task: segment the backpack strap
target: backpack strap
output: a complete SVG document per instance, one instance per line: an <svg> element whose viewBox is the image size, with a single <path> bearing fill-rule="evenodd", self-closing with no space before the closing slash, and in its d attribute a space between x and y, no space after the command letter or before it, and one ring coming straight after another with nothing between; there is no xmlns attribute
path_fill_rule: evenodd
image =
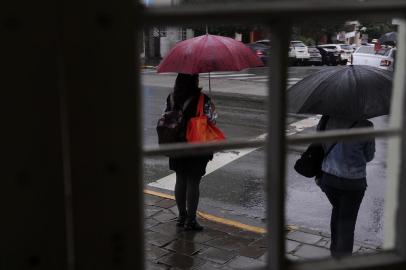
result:
<svg viewBox="0 0 406 270"><path fill-rule="evenodd" d="M185 111L187 107L193 98L194 97L191 97L187 99L184 103L182 109L182 111Z"/></svg>
<svg viewBox="0 0 406 270"><path fill-rule="evenodd" d="M169 106L170 110L174 110L175 104L173 94L172 92L169 97ZM185 110L193 98L194 97L191 97L187 99L184 103L182 107L182 111L186 111Z"/></svg>
<svg viewBox="0 0 406 270"><path fill-rule="evenodd" d="M170 93L169 102L169 106L170 110L173 110L175 105L173 96L173 92L171 95Z"/></svg>
<svg viewBox="0 0 406 270"><path fill-rule="evenodd" d="M197 107L196 114L196 116L203 116L203 112L204 100L204 95L201 93L199 96Z"/></svg>
<svg viewBox="0 0 406 270"><path fill-rule="evenodd" d="M325 152L324 158L326 158L333 148L337 143L336 141L333 145L332 144L326 153ZM355 121L349 128L350 129L354 127L358 122L359 121ZM326 122L324 127L325 129L326 124Z"/></svg>

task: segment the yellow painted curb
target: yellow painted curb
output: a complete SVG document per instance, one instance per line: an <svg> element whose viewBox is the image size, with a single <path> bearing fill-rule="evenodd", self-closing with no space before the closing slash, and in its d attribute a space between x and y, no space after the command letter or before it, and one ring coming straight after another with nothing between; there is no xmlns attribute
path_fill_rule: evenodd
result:
<svg viewBox="0 0 406 270"><path fill-rule="evenodd" d="M163 193L150 190L144 189L144 193L160 197L169 199L174 200L175 200L175 197L174 196Z"/></svg>
<svg viewBox="0 0 406 270"><path fill-rule="evenodd" d="M252 232L261 234L265 234L266 232L267 231L263 228L245 224L239 222L218 217L198 211L198 215L205 219L215 222L223 224L241 229Z"/></svg>
<svg viewBox="0 0 406 270"><path fill-rule="evenodd" d="M210 221L211 221L223 224L241 229L252 232L261 234L265 234L266 233L266 229L260 227L244 224L240 222L226 219L208 214L200 211L196 213L201 217ZM164 198L168 199L175 200L174 196L159 192L150 190L144 189L144 193ZM295 226L291 225L287 225L285 229L290 231L299 229Z"/></svg>

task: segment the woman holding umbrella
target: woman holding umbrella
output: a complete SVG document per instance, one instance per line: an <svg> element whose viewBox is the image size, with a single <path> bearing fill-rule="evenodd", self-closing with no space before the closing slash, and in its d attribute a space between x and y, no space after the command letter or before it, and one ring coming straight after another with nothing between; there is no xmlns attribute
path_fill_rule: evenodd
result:
<svg viewBox="0 0 406 270"><path fill-rule="evenodd" d="M332 257L337 258L352 254L354 239L354 234L355 226L360 205L367 187L366 172L366 163L373 159L375 151L375 140L369 140L367 141L341 142L323 144L324 152L328 154L323 161L322 166L322 175L318 182L322 190L326 195L332 206L332 211L330 223L331 235L331 242L330 249ZM326 130L341 129L345 129L353 127L373 127L373 123L367 120L357 121L353 121L334 117L323 116L318 126L319 131L323 125Z"/></svg>
<svg viewBox="0 0 406 270"><path fill-rule="evenodd" d="M318 130L348 129L353 127L360 128L372 128L373 124L368 119L388 114L390 107L393 73L389 71L367 66L353 65L342 67L333 67L320 70L305 78L289 89L288 96L289 103L288 112L300 113L323 114L318 126ZM324 158L321 169L322 175L318 182L333 207L330 224L332 237L330 249L333 257L338 258L352 253L354 238L354 231L359 208L367 186L366 173L366 163L373 159L375 151L375 140L362 140L361 141L335 142L323 144L324 152Z"/></svg>
<svg viewBox="0 0 406 270"><path fill-rule="evenodd" d="M176 171L175 198L179 213L177 224L178 227L183 227L187 230L201 230L204 228L196 221L196 215L199 199L199 185L202 177L206 172L207 163L213 158L213 154L185 157L169 157L169 169ZM196 111L198 100L202 89L198 87L199 80L197 74L192 75L179 73L175 82L174 91L167 97L166 108L165 112L171 110L171 95L173 95L174 106L180 108L184 107L185 102L189 102L183 112L183 115L186 123L196 115ZM204 101L203 112L213 124L218 115L214 112L214 107L209 97L204 94Z"/></svg>
<svg viewBox="0 0 406 270"><path fill-rule="evenodd" d="M231 38L214 35L207 34L179 42L171 49L161 62L157 69L157 73L170 72L174 72L178 73L174 89L174 104L182 108L185 102L191 97L192 98L184 113L187 122L191 117L196 116L196 109L199 95L201 90L198 86L198 74L208 72L209 74L209 91L211 91L210 76L210 72L217 71L237 71L251 67L263 66L261 60L247 47L242 43ZM179 212L179 216L177 226L184 227L188 230L199 230L204 229L196 222L196 210L198 205L199 195L199 185L201 178L205 173L207 162L212 159L213 155L207 155L169 159L169 167L176 172L175 197ZM204 114L208 117L209 121L214 122L216 117L213 106L209 97L204 95ZM169 111L170 97L167 98L167 109Z"/></svg>

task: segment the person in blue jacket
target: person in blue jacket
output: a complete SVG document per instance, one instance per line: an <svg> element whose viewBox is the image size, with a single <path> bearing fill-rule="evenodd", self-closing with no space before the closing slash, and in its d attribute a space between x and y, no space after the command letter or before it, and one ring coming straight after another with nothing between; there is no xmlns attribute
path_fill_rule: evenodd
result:
<svg viewBox="0 0 406 270"><path fill-rule="evenodd" d="M322 166L322 174L318 183L332 205L332 209L330 225L331 233L331 241L330 250L332 257L339 258L352 254L354 239L354 233L358 212L367 187L366 170L366 164L374 158L375 148L375 139L359 141L352 141L324 143L323 146L325 153L331 148L330 152L323 161ZM325 130L373 127L373 123L367 120L354 121L332 117L323 116L318 126L319 130L323 121L327 121Z"/></svg>

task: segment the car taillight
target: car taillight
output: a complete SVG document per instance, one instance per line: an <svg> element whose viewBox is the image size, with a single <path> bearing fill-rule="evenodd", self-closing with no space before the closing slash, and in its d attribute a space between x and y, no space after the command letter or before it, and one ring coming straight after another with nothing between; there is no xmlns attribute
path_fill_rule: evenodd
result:
<svg viewBox="0 0 406 270"><path fill-rule="evenodd" d="M264 53L258 50L256 52L257 56L262 56L263 54Z"/></svg>
<svg viewBox="0 0 406 270"><path fill-rule="evenodd" d="M380 65L381 66L390 66L391 65L391 61L389 60L381 60Z"/></svg>

